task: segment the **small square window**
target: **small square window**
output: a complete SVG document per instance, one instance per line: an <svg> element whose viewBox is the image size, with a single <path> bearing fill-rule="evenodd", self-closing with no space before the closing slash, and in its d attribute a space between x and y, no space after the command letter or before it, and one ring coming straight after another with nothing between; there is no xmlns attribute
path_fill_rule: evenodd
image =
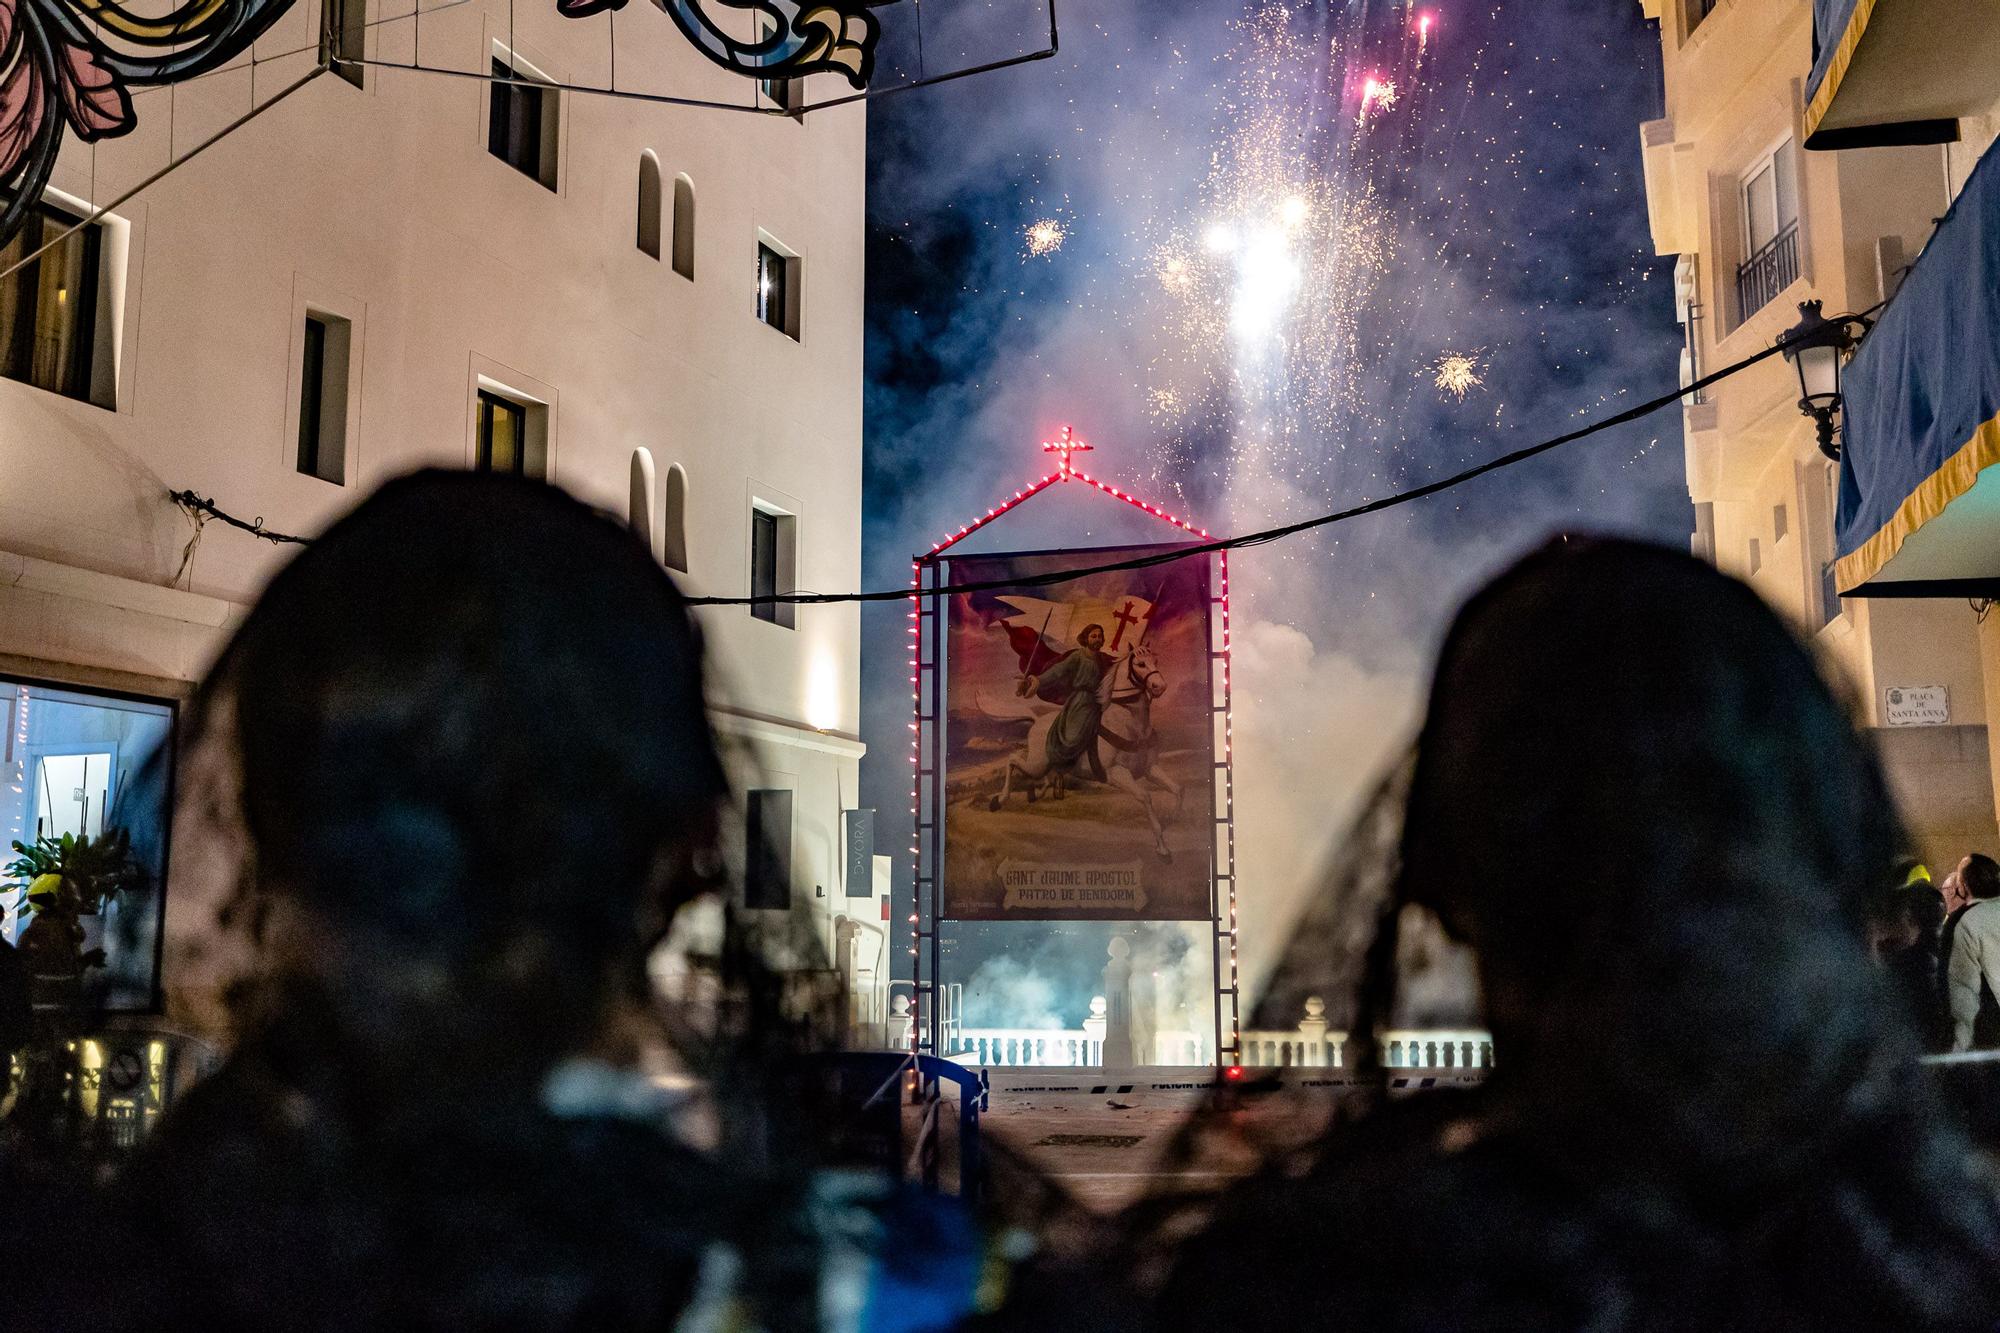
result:
<svg viewBox="0 0 2000 1333"><path fill-rule="evenodd" d="M745 907L760 910L786 910L791 902L792 791L764 789L747 791L745 830Z"/></svg>
<svg viewBox="0 0 2000 1333"><path fill-rule="evenodd" d="M481 387L477 395L477 470L541 479L546 475L541 449L537 442L535 413L540 409Z"/></svg>
<svg viewBox="0 0 2000 1333"><path fill-rule="evenodd" d="M794 604L775 600L794 591L796 564L795 517L758 505L751 510L751 612L754 618L788 629L796 627L796 608Z"/></svg>
<svg viewBox="0 0 2000 1333"><path fill-rule="evenodd" d="M100 317L103 228L47 202L30 209L19 232L0 252L0 270L19 263L0 283L0 376L81 401L113 407L109 339Z"/></svg>
<svg viewBox="0 0 2000 1333"><path fill-rule="evenodd" d="M558 95L554 89L534 86L542 80L496 56L491 63L492 81L489 86L488 150L491 154L552 191L557 185L557 133L559 113Z"/></svg>
<svg viewBox="0 0 2000 1333"><path fill-rule="evenodd" d="M1761 568L1762 561L1761 542L1754 537L1748 540L1747 557L1747 567L1748 575L1755 576Z"/></svg>
<svg viewBox="0 0 2000 1333"><path fill-rule="evenodd" d="M1788 534L1788 514L1786 505L1780 504L1773 507L1773 536L1774 544L1785 540Z"/></svg>
<svg viewBox="0 0 2000 1333"><path fill-rule="evenodd" d="M797 97L797 81L792 79L765 79L759 81L759 89L766 101L778 108L789 112L795 109ZM779 30L774 22L768 17L762 17L758 23L761 40L768 42L776 38Z"/></svg>
<svg viewBox="0 0 2000 1333"><path fill-rule="evenodd" d="M351 328L348 320L317 312L307 312L301 338L300 392L296 458L297 472L339 485L344 484Z"/></svg>
<svg viewBox="0 0 2000 1333"><path fill-rule="evenodd" d="M761 322L795 339L799 338L798 315L798 286L800 259L784 254L768 243L759 241L757 256L756 315Z"/></svg>

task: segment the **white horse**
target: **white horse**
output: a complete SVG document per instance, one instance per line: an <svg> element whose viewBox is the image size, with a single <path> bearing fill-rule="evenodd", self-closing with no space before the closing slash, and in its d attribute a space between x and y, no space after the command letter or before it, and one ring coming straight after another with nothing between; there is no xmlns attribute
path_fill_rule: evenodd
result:
<svg viewBox="0 0 2000 1333"><path fill-rule="evenodd" d="M1165 693L1168 683L1151 646L1141 643L1115 660L1097 690L1102 709L1096 743L1107 783L1140 802L1154 837L1156 854L1168 862L1173 858L1164 838L1164 827L1152 800L1154 791L1163 791L1174 797L1174 818L1180 813L1185 795L1181 786L1155 770L1157 743L1150 717L1151 704ZM1047 737L1059 710L1027 701L1007 701L997 705L982 694L978 704L989 716L1032 721L1023 745L1006 762L1001 790L990 798L988 808L997 812L1011 796L1017 775L1030 802L1046 793L1063 800L1065 776L1076 767L1053 771L1047 756Z"/></svg>
<svg viewBox="0 0 2000 1333"><path fill-rule="evenodd" d="M1173 859L1164 837L1164 826L1152 799L1157 790L1173 797L1173 820L1182 813L1185 793L1182 786L1157 770L1158 740L1150 718L1151 705L1167 691L1168 683L1152 648L1143 642L1118 661L1108 678L1099 730L1100 753L1106 762L1106 782L1135 799L1144 811L1155 841L1156 854L1165 862Z"/></svg>

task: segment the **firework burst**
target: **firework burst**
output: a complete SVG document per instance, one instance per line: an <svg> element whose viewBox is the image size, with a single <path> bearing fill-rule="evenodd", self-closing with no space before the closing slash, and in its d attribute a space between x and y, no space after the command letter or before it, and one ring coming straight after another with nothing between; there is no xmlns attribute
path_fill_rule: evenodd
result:
<svg viewBox="0 0 2000 1333"><path fill-rule="evenodd" d="M1056 218L1041 218L1029 224L1024 231L1025 252L1030 257L1047 257L1060 250L1067 236L1067 228Z"/></svg>
<svg viewBox="0 0 2000 1333"><path fill-rule="evenodd" d="M1463 401L1470 391L1483 386L1485 380L1479 372L1481 367L1479 353L1446 352L1433 365L1433 383L1442 395L1453 395L1457 401Z"/></svg>

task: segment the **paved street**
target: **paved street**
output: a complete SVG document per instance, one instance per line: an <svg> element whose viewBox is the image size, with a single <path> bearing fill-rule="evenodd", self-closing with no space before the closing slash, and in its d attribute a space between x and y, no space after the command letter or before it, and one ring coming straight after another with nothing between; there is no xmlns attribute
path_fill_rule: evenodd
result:
<svg viewBox="0 0 2000 1333"><path fill-rule="evenodd" d="M1085 1207L1108 1214L1140 1197L1152 1183L1218 1184L1246 1172L1257 1158L1247 1144L1312 1134L1350 1080L1341 1070L1295 1070L1283 1089L1253 1086L1242 1089L1240 1107L1220 1119L1196 1149L1175 1143L1214 1071L1202 1068L1125 1071L1030 1069L992 1071L991 1105L982 1120L986 1139L1014 1151ZM1432 1076L1431 1082L1476 1081L1476 1075Z"/></svg>

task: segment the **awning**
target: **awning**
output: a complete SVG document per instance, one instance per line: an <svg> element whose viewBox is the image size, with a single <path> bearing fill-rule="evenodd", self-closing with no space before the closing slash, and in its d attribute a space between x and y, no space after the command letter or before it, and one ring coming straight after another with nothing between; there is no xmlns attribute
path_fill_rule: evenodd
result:
<svg viewBox="0 0 2000 1333"><path fill-rule="evenodd" d="M1846 368L1843 379L1843 438L1835 578L1841 592L1863 595L1996 595L1977 587L2000 588L2000 403L2000 148L1987 151L1897 293Z"/></svg>
<svg viewBox="0 0 2000 1333"><path fill-rule="evenodd" d="M1993 101L2000 62L2000 23L1993 0L1814 0L1814 62L1805 91L1806 149L1828 149L1949 142L1958 138L1957 117L1980 113Z"/></svg>

